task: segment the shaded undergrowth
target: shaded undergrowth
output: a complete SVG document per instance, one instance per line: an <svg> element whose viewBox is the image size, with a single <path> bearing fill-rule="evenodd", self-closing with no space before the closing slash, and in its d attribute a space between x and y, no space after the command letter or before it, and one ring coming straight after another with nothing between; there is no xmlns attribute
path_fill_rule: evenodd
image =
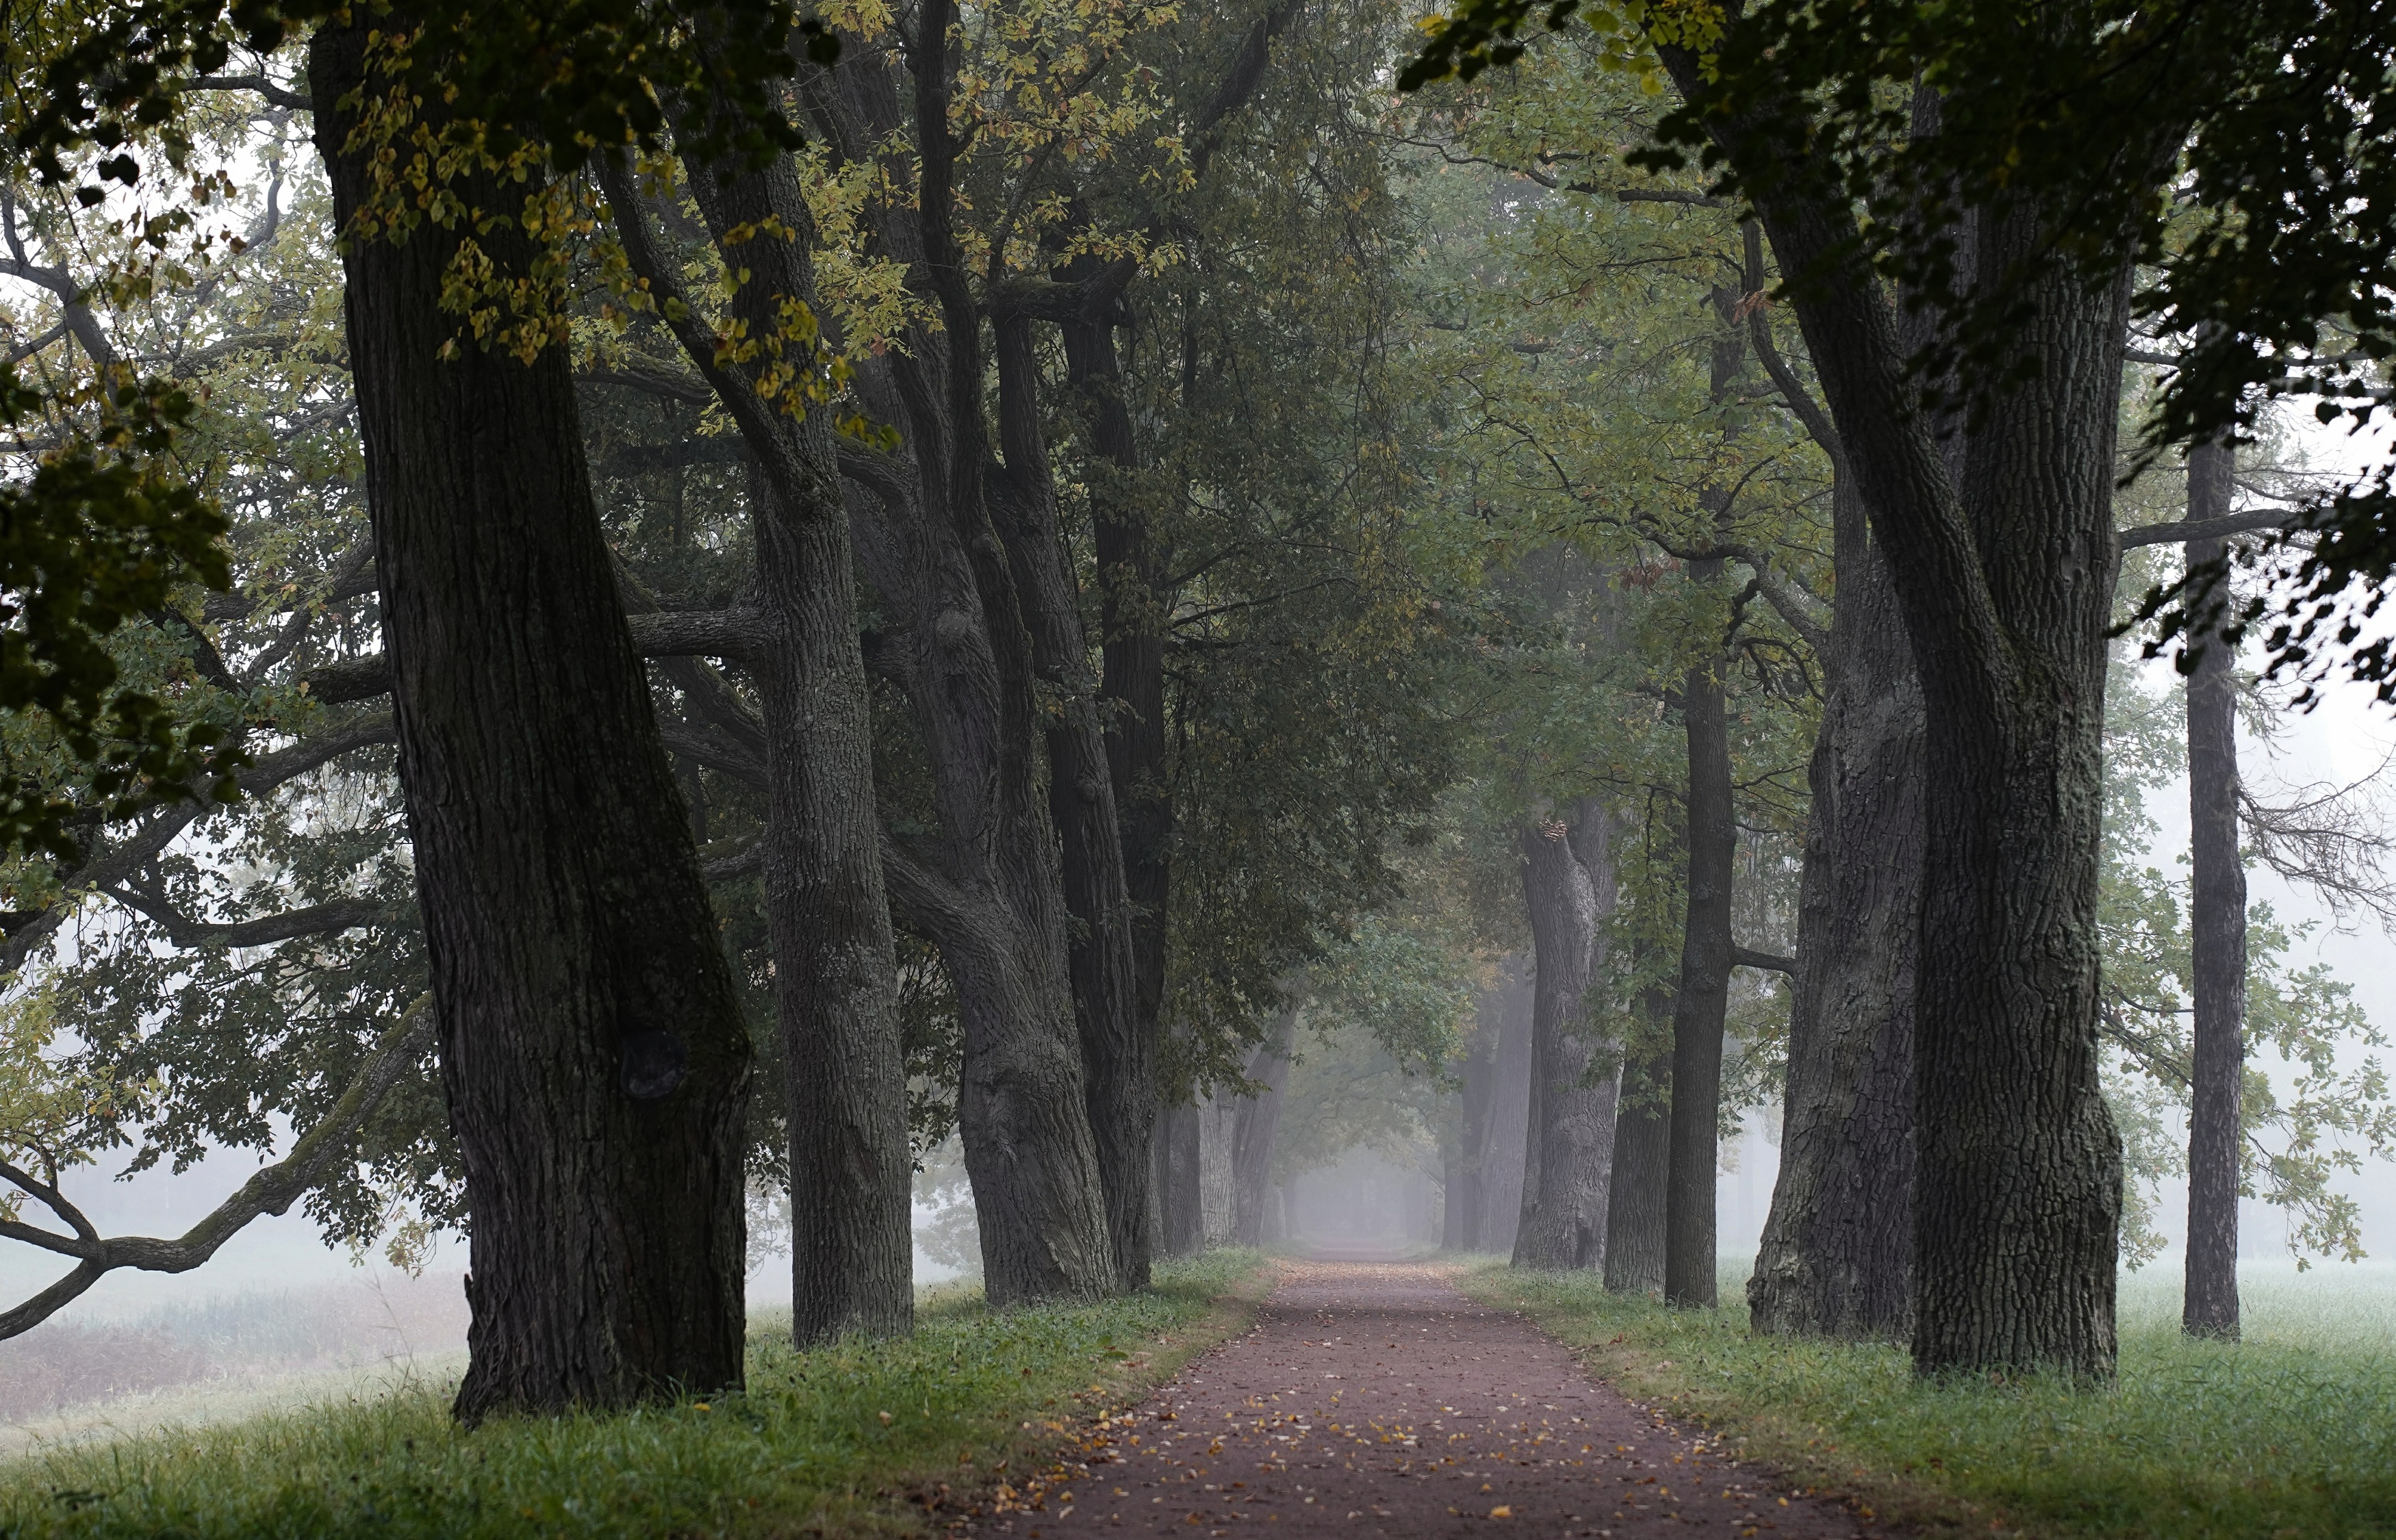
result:
<svg viewBox="0 0 2396 1540"><path fill-rule="evenodd" d="M1131 1399L1242 1321L1261 1261L1254 1253L1222 1252L1162 1269L1153 1292L1098 1303L994 1311L956 1294L927 1303L912 1338L795 1351L767 1320L752 1334L747 1391L623 1414L497 1419L468 1432L448 1420L449 1383L399 1384L384 1394L230 1424L52 1450L0 1465L0 1536L335 1537L662 1536L919 1533L1061 1445L1075 1422Z"/></svg>
<svg viewBox="0 0 2396 1540"><path fill-rule="evenodd" d="M2199 1540L2299 1540L2396 1533L2396 1292L2385 1279L2248 1281L2245 1341L2230 1344L2189 1340L2178 1332L2176 1283L2147 1277L2124 1281L2119 1382L2092 1391L2050 1379L1919 1381L1899 1348L1750 1336L1740 1291L1725 1287L1722 1310L1681 1310L1607 1293L1587 1275L1520 1274L1487 1265L1462 1280L1471 1293L1524 1310L1629 1394L1677 1417L1720 1428L1750 1454L1923 1533Z"/></svg>

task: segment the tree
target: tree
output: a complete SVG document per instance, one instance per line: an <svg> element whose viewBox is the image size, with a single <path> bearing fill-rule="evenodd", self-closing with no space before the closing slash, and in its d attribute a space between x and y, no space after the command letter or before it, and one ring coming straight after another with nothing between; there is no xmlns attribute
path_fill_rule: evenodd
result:
<svg viewBox="0 0 2396 1540"><path fill-rule="evenodd" d="M182 433L179 459L229 520L233 592L203 593L187 582L162 606L110 638L121 676L190 723L216 725L253 762L237 775L238 800L217 795L113 818L85 780L41 748L47 729L21 715L0 724L14 766L51 796L81 803L79 849L64 857L20 850L5 865L14 909L1 950L20 1020L47 1022L58 1040L11 1067L11 1080L41 1099L70 1086L88 1122L87 1152L132 1144L131 1171L170 1159L179 1170L216 1145L273 1150L279 1117L305 1136L255 1182L179 1241L106 1241L100 1266L193 1267L247 1219L302 1201L333 1242L362 1249L385 1237L404 1265L460 1207L457 1168L431 1072L423 954L411 871L389 853L401 816L389 775L390 712L346 702L348 659L372 640L372 550L360 526L336 263L326 240L322 179L292 162L290 110L207 97L212 110L187 116L200 153L261 165L261 181L220 196L220 216L244 221L239 249L135 289L95 281L140 251L140 233L38 190L11 186L6 214L11 243L73 252L56 274L61 291L88 296L81 329L93 347L178 381L197 405ZM72 376L86 345L61 333L23 354L52 381ZM88 1265L8 1316L12 1330L30 1325L100 1275ZM12 1238L73 1256L90 1236L28 1228ZM12 347L43 342L46 315L33 308Z"/></svg>
<svg viewBox="0 0 2396 1540"><path fill-rule="evenodd" d="M530 335L458 338L463 320L444 293L470 238L503 282L539 282L539 247L517 227L483 223L539 195L512 193L471 139L449 216L419 221L376 154L414 124L413 91L380 60L364 27L327 25L310 43L309 75L340 229L382 615L449 1108L473 1211L472 1363L457 1408L469 1421L503 1410L614 1404L742 1381L742 1106L748 1092L749 1042L593 508L568 366L538 315L505 317ZM436 141L453 123L427 119Z"/></svg>
<svg viewBox="0 0 2396 1540"><path fill-rule="evenodd" d="M912 1271L902 1044L872 770L872 720L858 622L848 502L840 478L814 262L819 232L791 156L760 166L701 163L690 167L688 187L718 263L737 273L724 322L708 327L661 254L629 168L612 162L600 170L626 262L672 336L735 424L752 460L746 489L757 572L755 610L737 613L712 651L739 657L755 678L766 816L757 848L774 967L774 1008L782 1039L796 1341L823 1341L845 1332L902 1333L912 1326ZM691 694L715 697L715 715L746 728L749 715L707 678L683 672ZM718 100L718 119L732 117L735 103ZM747 349L724 347L725 336L749 339Z"/></svg>
<svg viewBox="0 0 2396 1540"><path fill-rule="evenodd" d="M1590 1030L1582 1009L1600 954L1603 922L1614 908L1616 881L1610 857L1613 818L1592 799L1581 799L1569 820L1559 818L1521 830L1524 897L1535 946L1531 1101L1522 1214L1513 1249L1513 1266L1542 1269L1603 1268L1618 1075L1602 1072L1598 1057L1609 1050Z"/></svg>
<svg viewBox="0 0 2396 1540"><path fill-rule="evenodd" d="M1929 855L1916 1027L1919 1123L1915 1360L1923 1371L2048 1364L2091 1377L2110 1374L2119 1151L2096 1087L2093 927L2102 629L2115 556L2105 504L2132 266L2145 257L2162 268L2140 308L2178 329L2208 324L2157 419L2157 442L2208 438L2241 417L2243 390L2294 370L2316 388L2352 395L2352 371L2313 354L2333 318L2386 352L2387 221L2364 218L2389 139L2371 107L2387 89L2390 32L2373 12L2325 19L2312 6L2086 7L2030 20L2006 7L1931 7L1888 0L1827 27L1794 5L1632 15L1684 98L1659 162L1697 145L1769 230L1924 670ZM1444 23L1405 83L1513 59L1528 6L1484 0ZM1920 397L1950 360L1969 359L1963 475L1944 467ZM1940 322L1929 350L1906 347L1879 277L1903 282ZM2183 158L2202 236L2166 245L2163 185ZM1616 56L1636 68L1637 31Z"/></svg>
<svg viewBox="0 0 2396 1540"><path fill-rule="evenodd" d="M1710 197L1691 188L1630 186L1617 157L1652 130L1653 108L1636 90L1587 70L1583 50L1562 39L1500 82L1459 100L1427 99L1416 138L1446 166L1488 165L1487 203L1503 211L1482 264L1443 296L1439 326L1458 331L1457 458L1461 525L1487 543L1494 524L1525 546L1540 537L1570 541L1605 573L1604 623L1566 631L1587 658L1541 654L1506 727L1536 789L1556 796L1601 794L1640 835L1620 913L1610 923L1601 1034L1632 1082L1616 1136L1634 1148L1609 1181L1631 1226L1652 1215L1671 1235L1631 1242L1625 1257L1673 1256L1668 1295L1698 1304L1713 1297L1713 1199L1734 968L1771 958L1734 940L1735 779L1747 787L1748 823L1760 828L1785 816L1777 765L1809 726L1817 607L1804 585L1823 575L1810 551L1820 465L1786 418L1759 407L1750 341L1765 280L1761 247ZM1668 1019L1676 1069L1659 1073L1652 1001ZM1592 720L1567 727L1556 718L1577 710Z"/></svg>
<svg viewBox="0 0 2396 1540"><path fill-rule="evenodd" d="M2246 986L2246 891L2240 847L2234 652L2218 631L2192 639L2193 665L2186 693L2190 832L2190 894L2194 1018L2191 1049L2188 1237L2182 1325L2191 1334L2235 1338L2239 1330L2237 1218L2241 1171L2241 1092L2243 1076L2243 1007ZM2188 457L2188 521L2208 523L2230 513L2234 449L2217 443L2195 446ZM2190 572L2219 565L2225 554L2221 539L2186 541L2183 557Z"/></svg>

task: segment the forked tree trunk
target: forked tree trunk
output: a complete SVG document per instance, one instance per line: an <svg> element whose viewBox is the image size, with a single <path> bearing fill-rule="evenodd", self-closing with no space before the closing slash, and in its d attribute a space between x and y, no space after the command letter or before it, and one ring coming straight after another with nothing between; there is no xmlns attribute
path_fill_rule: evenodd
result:
<svg viewBox="0 0 2396 1540"><path fill-rule="evenodd" d="M1863 261L1853 202L1797 164L1778 117L1725 113L1705 118L1723 153L1760 188L1757 207L1792 287L1793 304L1893 579L1921 674L1925 711L1924 892L1916 994L1916 1176L1913 1360L1921 1374L2054 1368L2080 1377L2109 1377L2115 1364L2114 1297L2122 1177L2121 1143L2098 1086L2096 900L2106 631L2118 561L2110 499L2130 272L2094 289L2082 275L2041 272L2051 246L2034 202L1980 218L1970 272L2020 276L2007 357L1975 364L1979 378L2022 382L1977 396L1960 480L1950 472L1914 388L1889 296ZM1702 108L1714 91L1695 54L1667 44L1658 51L1683 92ZM2155 168L2159 179L2176 138L2158 123Z"/></svg>
<svg viewBox="0 0 2396 1540"><path fill-rule="evenodd" d="M1922 874L1923 709L1910 648L1881 556L1870 548L1861 509L1844 489L1837 498L1839 593L1826 668L1832 679L1810 768L1812 798L1800 896L1799 936L1779 1171L1748 1296L1755 1330L1900 1341L1910 1335L1913 1149L1912 1009Z"/></svg>
<svg viewBox="0 0 2396 1540"><path fill-rule="evenodd" d="M1056 485L1047 455L1032 325L1024 315L1001 315L994 327L1003 464L988 476L993 521L1007 546L1032 642L1033 661L1052 701L1045 734L1048 803L1058 843L1058 869L1071 918L1068 965L1085 1069L1086 1114L1097 1155L1118 1288L1135 1291L1148 1284L1151 1252L1149 1155L1156 1109L1156 1016L1140 1012L1133 920L1111 768L1078 591L1057 516Z"/></svg>
<svg viewBox="0 0 2396 1540"><path fill-rule="evenodd" d="M743 1115L752 1051L591 495L568 361L552 346L526 364L465 338L454 360L439 356L461 325L440 302L459 233L425 222L403 244L359 232L353 221L372 200L368 146L350 143L366 75L364 27L328 24L310 46L319 136L345 241L346 306L410 830L439 1019L442 1075L471 1201L470 1366L455 1404L459 1416L617 1405L741 1384L744 1343ZM515 213L525 189L473 176L453 185L471 207ZM477 236L501 273L526 272L535 253L509 226Z"/></svg>
<svg viewBox="0 0 2396 1540"><path fill-rule="evenodd" d="M2241 1329L2237 1272L2242 1135L2243 1026L2246 962L2245 876L2240 855L2236 712L2235 650L2209 627L2190 638L2195 654L2186 690L2191 835L2192 1073L2189 1169L2189 1223L2182 1324L2188 1334L2235 1339ZM2189 520L2218 518L2230 512L2234 450L2218 443L2199 445L2189 453ZM2184 558L2190 573L2223 563L2225 545L2217 540L2188 542Z"/></svg>
<svg viewBox="0 0 2396 1540"><path fill-rule="evenodd" d="M1583 1003L1599 956L1601 925L1615 907L1616 881L1609 849L1612 816L1591 799L1577 803L1569 826L1523 828L1524 886L1536 952L1531 1089L1524 1195L1511 1261L1516 1268L1559 1270L1603 1267L1618 1081L1611 1072L1588 1084L1592 1065L1608 1048L1589 1029Z"/></svg>
<svg viewBox="0 0 2396 1540"><path fill-rule="evenodd" d="M1072 930L1045 751L1055 719L1042 697L1058 656L1047 595L1023 591L1040 554L1031 544L1010 551L988 497L1001 472L990 441L983 319L952 221L958 141L948 130L951 60L937 52L910 82L892 56L846 57L810 98L895 179L919 192L903 208L875 211L876 239L921 279L939 305L940 325L911 325L904 344L859 366L856 384L871 414L901 429L898 454L847 456L844 470L880 506L881 517L860 520L859 556L892 621L888 666L903 679L926 765L938 836L885 847L885 880L903 913L938 945L957 991L964 1052L957 1116L975 1198L988 1295L994 1304L1105 1294L1123 1286L1087 1100L1090 1080L1073 981ZM929 0L919 23L940 36L956 12L945 0ZM1151 1148L1144 1136L1125 1155L1142 1190ZM912 129L918 154L900 156L886 148ZM1153 1119L1153 1093L1138 1119Z"/></svg>
<svg viewBox="0 0 2396 1540"><path fill-rule="evenodd" d="M1731 905L1736 843L1726 712L1723 686L1712 664L1693 667L1684 678L1682 703L1688 755L1686 909L1680 984L1674 1001L1669 1178L1667 1183L1664 1294L1670 1305L1711 1307L1716 1301L1716 1181L1724 1038L1732 949ZM1697 569L1720 563L1692 564L1693 578L1710 576Z"/></svg>
<svg viewBox="0 0 2396 1540"><path fill-rule="evenodd" d="M1088 491L1096 565L1100 652L1099 698L1104 702L1104 741L1121 865L1131 970L1129 1033L1151 1065L1161 1042L1171 878L1170 851L1174 816L1166 750L1162 563L1145 515L1128 484L1139 466L1137 439L1125 403L1111 322L1077 320L1061 326L1071 392L1083 408L1094 463ZM1138 1243L1117 1225L1118 1247Z"/></svg>

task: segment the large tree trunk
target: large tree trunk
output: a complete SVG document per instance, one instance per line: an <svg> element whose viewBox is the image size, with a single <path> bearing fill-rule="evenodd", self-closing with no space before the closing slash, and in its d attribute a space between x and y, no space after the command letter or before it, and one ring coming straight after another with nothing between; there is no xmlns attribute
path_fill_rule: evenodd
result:
<svg viewBox="0 0 2396 1540"><path fill-rule="evenodd" d="M1476 1245L1479 1251L1511 1255L1526 1179L1532 1072L1535 988L1527 955L1512 954L1501 961L1497 1010L1497 1040L1490 1107L1481 1157L1482 1224Z"/></svg>
<svg viewBox="0 0 2396 1540"><path fill-rule="evenodd" d="M1978 395L1960 480L1950 474L1906 367L1907 355L1884 286L1862 260L1853 203L1787 165L1790 144L1775 119L1716 113L1706 120L1724 154L1757 179L1759 212L1792 285L1794 306L1912 638L1925 707L1924 898L1916 1004L1916 1178L1913 1359L1921 1373L2049 1368L2096 1378L2112 1373L2122 1147L2098 1087L2096 896L2106 631L2118 558L2110 507L2129 276L2095 289L2080 275L2039 272L2048 236L2032 204L1980 218L1971 272L2020 276L2012 359L1975 360L1976 379L2021 381ZM1702 104L1710 93L1696 56L1670 45L1658 50L1684 95Z"/></svg>
<svg viewBox="0 0 2396 1540"><path fill-rule="evenodd" d="M1967 651L1935 641L1952 628L1954 598L1928 578L1949 553L1894 555L1900 539L1918 533L1886 538L1922 668L1926 706L1926 864L1916 1032L1917 1191L1914 1356L1923 1370L2051 1365L2086 1375L2110 1375L2115 1359L2114 1302L2122 1172L2120 1141L2098 1084L2096 901L2106 630L2117 556L2110 518L2115 414L2125 308L2119 296L2087 298L2075 281L2059 285L2021 340L2058 383L1999 399L1969 449L1961 506L1978 538L1990 604L1975 618L1993 622ZM1992 272L2026 256L2033 232L2009 230Z"/></svg>
<svg viewBox="0 0 2396 1540"><path fill-rule="evenodd" d="M810 98L848 139L920 193L904 209L875 213L877 236L938 304L940 324L911 326L905 345L860 366L856 382L871 414L901 428L899 454L845 456L844 470L879 503L883 517L859 522L859 555L893 620L885 663L904 682L926 763L938 837L885 850L885 880L898 907L938 948L957 991L965 1055L957 1110L982 1247L987 1294L993 1304L1101 1294L1122 1286L1088 1108L1088 1073L1069 957L1071 928L1045 751L1054 720L1043 699L1040 624L1018 556L1038 564L1036 543L1008 548L988 502L998 470L989 441L982 320L952 221L957 140L949 133L947 56L912 79L912 102L901 104L898 61L880 56L842 60L836 91ZM945 0L931 0L919 24L940 35L956 12ZM911 158L882 150L912 128L920 153ZM1126 1157L1144 1173L1151 1154L1144 1136Z"/></svg>
<svg viewBox="0 0 2396 1540"><path fill-rule="evenodd" d="M1531 1089L1524 1195L1512 1257L1516 1268L1558 1270L1603 1267L1616 1118L1617 1075L1587 1084L1592 1064L1607 1047L1588 1029L1583 1003L1599 954L1600 927L1616 901L1616 882L1608 845L1612 818L1593 799L1577 803L1569 827L1525 827L1522 831L1524 896L1534 939L1536 960Z"/></svg>
<svg viewBox="0 0 2396 1540"><path fill-rule="evenodd" d="M1165 1109L1159 1116L1155 1138L1158 1153L1156 1176L1162 1229L1159 1243L1164 1255L1180 1257L1197 1255L1205 1246L1202 1175L1202 1127L1200 1109L1192 1103Z"/></svg>
<svg viewBox="0 0 2396 1540"><path fill-rule="evenodd" d="M846 523L841 515L792 519L755 477L761 606L773 654L758 675L768 747L767 821L762 870L776 966L776 1003L782 1034L789 1126L794 1340L805 1345L852 1332L896 1334L912 1329L913 1294L911 1178L903 1055L894 992L892 937L878 852L867 695L855 626Z"/></svg>
<svg viewBox="0 0 2396 1540"><path fill-rule="evenodd" d="M1035 666L1055 702L1045 734L1050 813L1059 838L1059 869L1070 914L1069 968L1085 1067L1087 1116L1096 1149L1119 1287L1133 1291L1148 1284L1151 1252L1149 1154L1156 1109L1156 1015L1141 1013L1133 923L1111 760L1082 621L1081 598L1057 520L1055 481L1047 455L1032 322L1020 314L1000 316L995 326L1003 468L991 474L991 502L1023 597Z"/></svg>
<svg viewBox="0 0 2396 1540"><path fill-rule="evenodd" d="M853 1332L900 1334L912 1328L912 1162L905 1119L905 1079L872 773L871 706L858 632L849 524L828 410L798 418L772 409L742 415L743 432L762 438L749 479L764 634L755 662L766 741L766 822L762 866L783 1052L790 1148L793 1336L802 1345ZM702 167L690 185L713 240L729 250L738 230L783 221L796 236L741 244L751 275L729 304L757 337L773 335L786 300L814 308L813 227L793 166L785 157L758 171Z"/></svg>
<svg viewBox="0 0 2396 1540"><path fill-rule="evenodd" d="M1610 1177L1604 1274L1606 1289L1648 1295L1664 1289L1667 1193L1671 1159L1671 1091L1672 1058L1670 1047L1659 1041L1653 1050L1626 1056L1619 1094ZM1670 995L1657 990L1643 999L1643 1011L1658 1040L1672 1016Z"/></svg>
<svg viewBox="0 0 2396 1540"><path fill-rule="evenodd" d="M1732 949L1731 902L1736 843L1727 725L1723 686L1712 664L1693 667L1684 677L1682 701L1688 756L1686 906L1681 976L1674 1003L1669 1177L1667 1183L1664 1294L1668 1304L1710 1307L1716 1302L1716 1181L1724 1038ZM1693 564L1693 578L1711 576L1696 569L1720 563Z"/></svg>
<svg viewBox="0 0 2396 1540"><path fill-rule="evenodd" d="M1247 1078L1263 1087L1260 1095L1241 1100L1235 1119L1231 1157L1233 1244L1252 1247L1263 1244L1272 1161L1291 1058L1297 1014L1285 1013L1248 1063Z"/></svg>
<svg viewBox="0 0 2396 1540"><path fill-rule="evenodd" d="M2234 648L2210 627L2190 634L2194 657L2186 689L2191 837L2191 914L2193 1025L2188 1228L2183 1325L2190 1334L2236 1338L2241 1331L2237 1274L2243 1016L2246 960L2245 878L2240 853ZM2190 452L2188 519L2198 522L2230 513L2234 452L2227 443L2200 445ZM2222 540L2188 541L2184 558L2190 573L2224 562Z"/></svg>
<svg viewBox="0 0 2396 1540"><path fill-rule="evenodd" d="M1166 750L1162 559L1128 481L1138 470L1138 447L1126 404L1111 322L1077 320L1062 326L1070 388L1084 408L1094 465L1088 495L1092 520L1101 649L1099 697L1104 705L1104 737L1119 843L1132 974L1130 1030L1152 1055L1162 1035L1174 813Z"/></svg>
<svg viewBox="0 0 2396 1540"><path fill-rule="evenodd" d="M1903 1341L1910 1332L1913 1144L1912 1018L1923 847L1923 708L1909 644L1882 558L1870 547L1861 509L1844 486L1837 497L1838 602L1826 667L1832 680L1810 768L1812 797L1800 897L1799 935L1779 1174L1748 1293L1752 1324L1760 1331Z"/></svg>
<svg viewBox="0 0 2396 1540"><path fill-rule="evenodd" d="M403 244L362 232L352 222L373 199L367 147L350 144L366 80L364 28L333 24L317 33L309 56L319 132L345 242L346 305L409 823L439 1019L442 1074L472 1201L470 1367L456 1401L459 1415L611 1405L741 1384L744 1339L743 1128L751 1048L590 492L567 357L550 347L527 364L466 339L452 360L439 356L461 328L440 300L459 231L423 223ZM502 224L476 237L503 274L528 271L534 251ZM471 207L513 213L524 189L475 176L454 185Z"/></svg>

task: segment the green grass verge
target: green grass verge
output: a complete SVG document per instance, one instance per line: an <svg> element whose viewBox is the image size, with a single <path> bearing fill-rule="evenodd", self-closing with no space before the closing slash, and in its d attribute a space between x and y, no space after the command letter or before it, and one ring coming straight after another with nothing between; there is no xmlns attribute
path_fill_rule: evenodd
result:
<svg viewBox="0 0 2396 1540"><path fill-rule="evenodd" d="M2325 1540L2396 1534L2396 1282L2384 1268L2338 1280L2251 1267L2244 1281L2245 1339L2234 1345L2190 1341L2177 1331L2177 1280L2137 1276L2123 1281L2119 1382L2092 1391L2042 1379L2011 1384L1918 1382L1898 1348L1750 1336L1741 1288L1724 1287L1725 1308L1694 1312L1610 1294L1585 1275L1519 1274L1487 1264L1460 1278L1469 1293L1524 1311L1632 1397L1673 1416L1721 1430L1732 1447L1927 1534L2143 1537L2176 1540Z"/></svg>
<svg viewBox="0 0 2396 1540"><path fill-rule="evenodd" d="M1056 1455L1080 1423L1143 1395L1181 1362L1245 1324L1268 1272L1257 1253L1223 1252L1162 1269L1151 1293L1088 1305L993 1311L957 1294L927 1303L912 1338L796 1351L764 1320L752 1335L747 1393L619 1414L497 1419L468 1432L447 1418L448 1385L403 1386L393 1393L208 1427L58 1449L0 1464L0 1537L98 1536L325 1540L328 1537L666 1537L919 1533Z"/></svg>

